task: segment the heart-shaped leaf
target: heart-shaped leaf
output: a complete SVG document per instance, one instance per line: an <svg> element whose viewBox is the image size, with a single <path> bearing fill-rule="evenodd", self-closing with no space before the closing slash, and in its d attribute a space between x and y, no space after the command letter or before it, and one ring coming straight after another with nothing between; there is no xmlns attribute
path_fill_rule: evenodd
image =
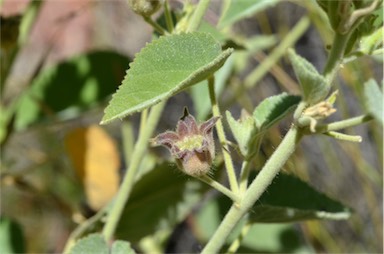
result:
<svg viewBox="0 0 384 254"><path fill-rule="evenodd" d="M128 115L142 110L170 97L183 89L192 85L204 79L213 73L222 66L233 50L229 49L222 51L221 46L210 34L195 32L184 34L176 34L168 36L163 36L149 44L138 54L128 70L124 80L118 91L114 95L107 108L101 123L105 124L117 118L121 118Z"/></svg>

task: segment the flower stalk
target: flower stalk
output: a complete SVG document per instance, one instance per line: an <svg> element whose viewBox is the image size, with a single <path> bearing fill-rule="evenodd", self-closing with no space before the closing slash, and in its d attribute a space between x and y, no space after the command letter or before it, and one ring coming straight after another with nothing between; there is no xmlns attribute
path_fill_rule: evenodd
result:
<svg viewBox="0 0 384 254"><path fill-rule="evenodd" d="M217 133L221 146L223 156L229 182L231 189L235 194L239 192L239 187L236 176L231 156L230 156L226 138L225 135L223 124L221 120L221 115L218 103L216 97L214 87L214 76L211 76L208 80L208 85L210 98L212 106L212 112L214 117L219 117L216 126Z"/></svg>

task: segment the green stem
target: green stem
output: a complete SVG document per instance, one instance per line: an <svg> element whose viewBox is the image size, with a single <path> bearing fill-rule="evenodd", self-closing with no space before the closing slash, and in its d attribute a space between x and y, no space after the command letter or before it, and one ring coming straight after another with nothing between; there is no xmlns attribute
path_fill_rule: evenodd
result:
<svg viewBox="0 0 384 254"><path fill-rule="evenodd" d="M243 227L240 234L236 239L231 245L228 250L227 253L232 254L236 253L236 252L240 246L243 240L248 233L253 223L247 222Z"/></svg>
<svg viewBox="0 0 384 254"><path fill-rule="evenodd" d="M130 164L131 156L134 150L134 140L135 140L133 127L132 122L128 119L123 122L122 127L123 146L124 154L124 160L127 165L129 165Z"/></svg>
<svg viewBox="0 0 384 254"><path fill-rule="evenodd" d="M154 28L159 34L164 35L168 33L157 23L150 18L152 17L149 17L143 16L144 20Z"/></svg>
<svg viewBox="0 0 384 254"><path fill-rule="evenodd" d="M76 239L77 239L81 236L88 230L97 222L101 220L101 219L109 209L111 204L109 204L100 210L94 215L85 221L78 225L78 226L71 234L67 241L63 251L64 254L68 254L69 253L71 248L75 245Z"/></svg>
<svg viewBox="0 0 384 254"><path fill-rule="evenodd" d="M240 193L245 193L245 192L247 188L248 183L248 179L252 163L252 159L245 159L242 164L241 172L240 177Z"/></svg>
<svg viewBox="0 0 384 254"><path fill-rule="evenodd" d="M208 80L209 93L212 106L212 108L213 116L217 116L220 117L216 124L216 128L218 137L221 144L221 145L224 161L226 168L230 186L231 190L236 194L238 193L239 189L239 188L231 156L230 156L226 138L221 118L221 114L219 108L216 98L214 87L214 76L211 76Z"/></svg>
<svg viewBox="0 0 384 254"><path fill-rule="evenodd" d="M325 135L341 140L353 142L362 142L362 137L357 135L350 135L337 132L333 131L329 131L329 132L322 133Z"/></svg>
<svg viewBox="0 0 384 254"><path fill-rule="evenodd" d="M209 6L211 0L200 0L194 12L188 27L187 32L192 32L197 30L203 18L205 13Z"/></svg>
<svg viewBox="0 0 384 254"><path fill-rule="evenodd" d="M140 125L139 130L140 134L147 125L148 115L148 108L146 109L144 109L141 114Z"/></svg>
<svg viewBox="0 0 384 254"><path fill-rule="evenodd" d="M270 70L285 53L287 49L293 46L296 42L304 33L308 28L310 24L310 21L308 17L303 17L287 35L281 42L271 53L268 57L264 59L257 68L246 77L244 81L244 85L238 86L238 90L228 99L226 104L232 104L232 102L236 100L236 98L242 97L247 88L250 88L258 84L258 83Z"/></svg>
<svg viewBox="0 0 384 254"><path fill-rule="evenodd" d="M145 127L141 129L138 139L135 145L135 148L131 157L131 162L127 170L120 188L115 200L112 208L108 215L107 221L103 229L103 236L108 243L111 239L116 229L117 225L119 221L125 205L128 199L133 186L134 180L142 160L147 150L149 140L152 135L154 130L157 125L159 119L165 105L165 101L164 101L152 107L147 120Z"/></svg>
<svg viewBox="0 0 384 254"><path fill-rule="evenodd" d="M240 177L240 193L245 193L246 190L248 186L248 180L251 169L252 163L254 158L257 158L259 150L260 150L261 143L263 139L263 137L261 134L257 139L254 145L255 149L251 156L247 156L243 162Z"/></svg>
<svg viewBox="0 0 384 254"><path fill-rule="evenodd" d="M310 24L309 18L305 16L300 20L281 42L261 64L252 72L246 77L245 81L245 87L248 88L255 86L269 71L276 63L286 52L286 50L294 45L295 43L303 34L308 28Z"/></svg>
<svg viewBox="0 0 384 254"><path fill-rule="evenodd" d="M174 27L174 22L173 24L172 14L169 7L168 1L166 0L164 4L164 9L165 17L167 28L170 34L171 32L172 34Z"/></svg>
<svg viewBox="0 0 384 254"><path fill-rule="evenodd" d="M345 34L341 34L337 32L336 31L333 41L331 51L330 51L326 65L325 65L323 73L327 81L328 80L333 80L336 73L342 61L344 54L345 48L347 44L350 34L350 33ZM330 83L332 82L328 82L326 83Z"/></svg>
<svg viewBox="0 0 384 254"><path fill-rule="evenodd" d="M211 178L206 175L204 175L197 178L206 183L218 191L222 193L231 199L233 202L240 203L240 198L230 190L229 189L218 182Z"/></svg>
<svg viewBox="0 0 384 254"><path fill-rule="evenodd" d="M323 133L331 131L335 131L362 124L362 123L367 122L373 119L374 118L370 115L362 115L356 117L343 120L325 125L321 125L316 127L316 133Z"/></svg>
<svg viewBox="0 0 384 254"><path fill-rule="evenodd" d="M258 199L267 188L294 151L297 144L301 137L299 131L296 126L292 126L281 143L266 163L263 168L249 187L245 194L243 199L240 205L234 203L220 225L202 252L204 254L219 253L221 247L225 244L226 240L236 225Z"/></svg>
<svg viewBox="0 0 384 254"><path fill-rule="evenodd" d="M346 31L350 30L354 28L358 25L358 20L364 17L365 16L370 14L379 6L380 0L375 0L368 6L364 8L358 9L352 12L352 14L351 14L346 22L341 24L341 27L339 27L339 31Z"/></svg>

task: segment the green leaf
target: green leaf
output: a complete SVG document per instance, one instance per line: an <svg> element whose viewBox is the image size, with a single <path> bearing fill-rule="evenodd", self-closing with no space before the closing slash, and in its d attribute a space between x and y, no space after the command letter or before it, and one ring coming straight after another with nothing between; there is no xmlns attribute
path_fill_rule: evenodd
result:
<svg viewBox="0 0 384 254"><path fill-rule="evenodd" d="M383 114L383 97L384 99L383 93L380 89L379 86L375 80L371 79L364 84L364 92L366 103L366 107L369 113L370 114L377 120L383 124L384 123Z"/></svg>
<svg viewBox="0 0 384 254"><path fill-rule="evenodd" d="M104 254L109 254L109 250L108 247L101 234L91 234L81 239L71 248L70 253L71 254L87 254L91 253Z"/></svg>
<svg viewBox="0 0 384 254"><path fill-rule="evenodd" d="M234 119L229 111L226 112L227 121L237 143L241 153L244 157L251 156L254 151L254 146L257 138L261 138L262 133L267 130L280 120L295 108L300 101L300 96L289 95L285 93L269 97L262 101L255 109L252 117L243 111L239 120Z"/></svg>
<svg viewBox="0 0 384 254"><path fill-rule="evenodd" d="M313 250L307 247L295 228L289 223L281 224L276 224L270 223L266 224L258 223L252 226L241 242L241 246L236 253L313 253ZM220 224L226 212L227 212L226 207L223 203L215 199L216 201L206 202L199 211L196 216L195 223L193 226L195 232L198 232L197 236L200 241L204 243L210 239ZM244 218L233 230L226 242L226 246L222 250L228 249L228 247L236 238L240 233L245 223Z"/></svg>
<svg viewBox="0 0 384 254"><path fill-rule="evenodd" d="M256 127L260 130L266 130L271 127L294 109L301 100L300 96L288 95L287 93L283 93L278 95L272 96L265 99L256 107L253 113L253 117L255 121Z"/></svg>
<svg viewBox="0 0 384 254"><path fill-rule="evenodd" d="M350 215L350 211L340 203L331 199L325 195L318 192L307 184L291 175L281 174L276 178L250 210L248 218L250 223L257 223L253 228L253 225L242 242L243 250L238 252L255 253L267 253L271 252L276 253L313 253L303 243L288 224L282 224L278 225L273 223L289 223L302 220L323 219L334 219L332 220L347 219ZM197 216L197 232L199 232L198 238L205 242L209 240L215 231L230 207L232 203L229 199L223 196L219 197L206 203L199 212ZM245 223L244 218L233 230L226 244L232 243L239 234L242 227ZM291 240L287 241L286 236Z"/></svg>
<svg viewBox="0 0 384 254"><path fill-rule="evenodd" d="M232 25L234 23L242 19L252 17L256 13L264 10L277 4L278 0L238 0L236 1L226 1L224 4L221 17L218 24L218 27L221 28Z"/></svg>
<svg viewBox="0 0 384 254"><path fill-rule="evenodd" d="M128 239L132 243L137 243L140 239L157 231L160 230L173 228L176 224L184 219L190 212L193 207L200 201L202 193L207 190L207 187L199 182L181 174L176 171L175 167L171 167L168 162L158 166L136 182L129 200L125 207L115 235L120 239Z"/></svg>
<svg viewBox="0 0 384 254"><path fill-rule="evenodd" d="M250 214L250 219L254 222L270 223L283 222L289 222L313 219L330 219L334 220L347 219L350 215L350 210L340 203L313 189L310 185L291 175L283 174L279 174L274 180L255 205L254 205Z"/></svg>
<svg viewBox="0 0 384 254"><path fill-rule="evenodd" d="M326 85L326 81L324 77L318 73L314 66L305 59L298 55L296 53L292 48L288 52L289 57L291 62L296 76L301 86L302 91L303 95L303 100L311 105L313 105L319 102L325 98L329 91L330 87Z"/></svg>
<svg viewBox="0 0 384 254"><path fill-rule="evenodd" d="M249 153L249 146L252 141L252 140L256 133L256 128L254 119L250 116L241 117L238 121L234 119L229 111L226 111L226 115L228 124L230 128L239 147L241 154L246 157Z"/></svg>
<svg viewBox="0 0 384 254"><path fill-rule="evenodd" d="M112 246L111 253L112 254L135 254L135 252L131 247L130 243L126 241L118 240L116 241L114 241Z"/></svg>
<svg viewBox="0 0 384 254"><path fill-rule="evenodd" d="M350 209L339 202L332 199L312 188L310 185L291 175L283 174L279 174L272 183L253 206L249 214L249 218L252 222L263 223L278 223L317 219L329 219L334 220L347 219L350 215ZM216 200L220 209L220 214L225 214L232 204L226 197L221 197Z"/></svg>
<svg viewBox="0 0 384 254"><path fill-rule="evenodd" d="M360 43L360 48L359 50L364 54L368 55L372 54L372 52L380 47L383 47L383 39L384 27L381 27L372 33L361 38Z"/></svg>
<svg viewBox="0 0 384 254"><path fill-rule="evenodd" d="M23 234L22 229L19 224L12 220L8 218L2 217L0 217L0 253L25 253L25 247Z"/></svg>
<svg viewBox="0 0 384 254"><path fill-rule="evenodd" d="M196 32L185 34L176 34L168 36L163 36L149 44L137 55L119 89L114 95L105 111L101 124L107 123L117 118L121 118L128 115L142 110L158 103L170 97L184 89L206 78L222 66L233 50L229 49L222 51L220 45L213 37L208 34Z"/></svg>

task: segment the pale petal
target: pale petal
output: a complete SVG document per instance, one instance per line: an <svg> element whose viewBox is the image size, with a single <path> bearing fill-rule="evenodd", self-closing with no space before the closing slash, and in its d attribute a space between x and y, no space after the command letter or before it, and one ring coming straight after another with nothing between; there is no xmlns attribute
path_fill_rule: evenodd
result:
<svg viewBox="0 0 384 254"><path fill-rule="evenodd" d="M191 115L187 115L184 119L179 121L177 127L177 132L178 134L181 138L187 135L199 134L198 133L198 127L195 118Z"/></svg>
<svg viewBox="0 0 384 254"><path fill-rule="evenodd" d="M221 117L213 117L211 118L200 125L199 129L201 134L206 134L212 131L212 129L216 123L219 119Z"/></svg>
<svg viewBox="0 0 384 254"><path fill-rule="evenodd" d="M188 136L189 130L189 129L185 121L183 120L182 120L178 121L178 122L176 130L178 134L181 138L186 136L187 134Z"/></svg>
<svg viewBox="0 0 384 254"><path fill-rule="evenodd" d="M179 138L179 136L174 132L170 131L166 131L166 132L160 134L153 139L153 144L158 146L161 145L165 146L170 149L174 146L174 144Z"/></svg>

